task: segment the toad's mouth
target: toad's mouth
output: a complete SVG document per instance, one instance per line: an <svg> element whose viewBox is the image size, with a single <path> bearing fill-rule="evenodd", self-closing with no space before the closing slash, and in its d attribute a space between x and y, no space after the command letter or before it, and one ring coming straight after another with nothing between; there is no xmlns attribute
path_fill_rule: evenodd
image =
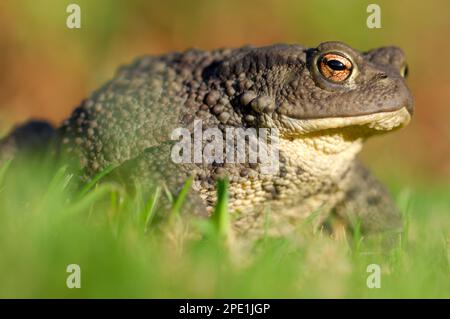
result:
<svg viewBox="0 0 450 319"><path fill-rule="evenodd" d="M284 117L280 119L283 124L283 129L281 133L286 136L291 137L298 134L302 135L317 132L330 130L335 131L336 129L351 128L359 131L364 132L368 135L372 135L397 129L407 125L411 119L411 115L405 106L397 110L386 112L380 112L371 114L348 117L339 117L312 119L296 119Z"/></svg>

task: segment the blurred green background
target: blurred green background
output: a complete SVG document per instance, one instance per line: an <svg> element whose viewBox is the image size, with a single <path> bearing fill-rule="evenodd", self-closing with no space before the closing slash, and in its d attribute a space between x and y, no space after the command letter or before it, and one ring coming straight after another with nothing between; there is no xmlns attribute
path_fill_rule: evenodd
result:
<svg viewBox="0 0 450 319"><path fill-rule="evenodd" d="M32 117L49 119L57 125L85 97L105 81L112 77L117 66L128 62L138 55L163 53L172 50L183 50L189 47L208 49L228 46L237 47L245 44L264 45L280 42L299 43L311 47L328 40L342 40L361 50L386 45L397 45L404 49L409 59L410 72L409 83L416 100L416 114L410 126L398 132L370 141L363 153L363 157L382 179L389 179L392 185L414 185L447 184L450 174L450 63L447 59L450 55L450 0L422 1L376 1L381 7L382 29L367 29L367 5L373 2L360 0L338 1L263 0L255 1L220 0L123 1L113 0L74 0L70 1L52 0L7 0L0 3L0 132L5 132L14 124ZM66 8L72 2L81 6L82 29L68 29L66 25Z"/></svg>

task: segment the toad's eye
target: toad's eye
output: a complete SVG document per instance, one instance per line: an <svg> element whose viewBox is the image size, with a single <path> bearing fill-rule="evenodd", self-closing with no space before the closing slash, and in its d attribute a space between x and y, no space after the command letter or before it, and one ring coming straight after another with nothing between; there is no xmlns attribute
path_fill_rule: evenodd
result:
<svg viewBox="0 0 450 319"><path fill-rule="evenodd" d="M322 75L327 79L334 82L341 82L347 79L351 75L353 67L352 62L347 58L341 55L333 53L324 54L318 62L318 67Z"/></svg>

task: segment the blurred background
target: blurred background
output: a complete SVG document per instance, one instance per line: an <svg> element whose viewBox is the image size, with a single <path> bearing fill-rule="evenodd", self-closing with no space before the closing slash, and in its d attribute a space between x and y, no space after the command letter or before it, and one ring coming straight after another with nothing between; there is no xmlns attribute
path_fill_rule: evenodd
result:
<svg viewBox="0 0 450 319"><path fill-rule="evenodd" d="M48 119L55 124L60 123L83 98L113 76L117 66L129 62L138 55L155 54L194 47L205 49L251 44L257 46L283 42L314 46L329 39L343 41L361 50L387 45L399 45L408 55L410 74L408 81L416 102L416 112L411 125L400 131L370 141L361 155L382 179L389 179L391 185L447 185L450 178L450 40L450 0L422 1L364 1L360 0L338 1L262 0L254 1L220 0L167 0L163 1L73 0L69 1L53 0L5 0L0 3L0 134L5 133L12 125L30 118ZM66 24L66 6L75 2L81 6L82 29L67 29ZM382 29L368 29L366 25L368 3L380 4Z"/></svg>

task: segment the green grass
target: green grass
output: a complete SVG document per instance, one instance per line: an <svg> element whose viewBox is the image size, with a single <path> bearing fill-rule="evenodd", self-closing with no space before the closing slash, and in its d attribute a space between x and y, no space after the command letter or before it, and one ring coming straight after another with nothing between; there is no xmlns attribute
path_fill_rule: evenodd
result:
<svg viewBox="0 0 450 319"><path fill-rule="evenodd" d="M143 198L142 193L127 194L120 185L101 181L102 175L93 183L84 185L63 166L57 167L52 163L41 160L3 164L0 169L0 297L41 298L106 298L110 297L139 298L251 298L255 297L280 298L320 298L425 297L450 298L450 200L448 187L422 188L396 191L399 204L405 212L406 230L401 244L388 253L367 253L381 250L374 244L365 243L364 237L359 238L357 245L311 230L307 224L296 233L284 238L265 238L244 249L234 245L230 231L230 216L227 211L227 184L223 181L219 186L219 203L210 221L182 219L183 204L190 182L188 181L179 196L171 199L173 205L172 214L178 218L168 218L166 223L158 224L154 221L157 203L167 193L159 188L151 198ZM381 289L369 289L366 284L368 265L373 263L381 265ZM68 289L66 266L77 263L81 268L81 289Z"/></svg>

